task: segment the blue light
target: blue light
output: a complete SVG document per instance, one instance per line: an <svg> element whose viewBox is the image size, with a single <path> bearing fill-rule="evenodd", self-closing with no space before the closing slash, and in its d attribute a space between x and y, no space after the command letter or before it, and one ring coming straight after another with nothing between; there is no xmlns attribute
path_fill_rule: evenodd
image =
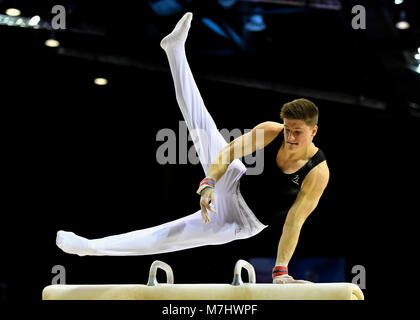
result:
<svg viewBox="0 0 420 320"><path fill-rule="evenodd" d="M245 24L245 29L249 31L258 32L263 30L266 29L266 26L263 20L263 16L260 14L254 14L250 16L248 21Z"/></svg>
<svg viewBox="0 0 420 320"><path fill-rule="evenodd" d="M202 18L202 22L213 31L219 35L225 38L229 38L225 31L218 25L210 19L208 18Z"/></svg>
<svg viewBox="0 0 420 320"><path fill-rule="evenodd" d="M149 1L149 4L156 14L164 16L167 16L176 14L182 11L183 7L175 0L161 0L153 2Z"/></svg>
<svg viewBox="0 0 420 320"><path fill-rule="evenodd" d="M231 8L236 2L236 0L218 0L218 3L223 7L227 9Z"/></svg>

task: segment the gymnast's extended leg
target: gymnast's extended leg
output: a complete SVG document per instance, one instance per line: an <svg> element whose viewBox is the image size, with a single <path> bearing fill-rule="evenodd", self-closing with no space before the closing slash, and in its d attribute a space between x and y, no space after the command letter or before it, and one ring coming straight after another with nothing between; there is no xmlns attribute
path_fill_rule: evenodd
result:
<svg viewBox="0 0 420 320"><path fill-rule="evenodd" d="M229 200L233 184L246 169L239 160L235 160L226 173L217 183L216 190L218 197L216 204L217 212L208 224L203 223L200 211L182 218L154 227L99 239L89 240L69 232L61 231L57 233L57 244L63 251L80 255L144 255L175 251L206 245L226 243L235 239L237 223L229 213L235 210ZM174 83L177 101L188 127L201 163L206 174L212 160L227 144L214 123L204 104L188 64L185 53L185 44L192 17L192 13L187 13L182 18L171 33L162 40L161 45L167 55Z"/></svg>
<svg viewBox="0 0 420 320"><path fill-rule="evenodd" d="M211 116L205 106L191 71L186 57L185 48L185 44L190 26L192 17L192 13L187 13L183 17L177 24L173 31L161 41L161 46L166 52L172 75L178 104L186 122L188 128L205 173L205 175L214 157L228 144L218 130Z"/></svg>

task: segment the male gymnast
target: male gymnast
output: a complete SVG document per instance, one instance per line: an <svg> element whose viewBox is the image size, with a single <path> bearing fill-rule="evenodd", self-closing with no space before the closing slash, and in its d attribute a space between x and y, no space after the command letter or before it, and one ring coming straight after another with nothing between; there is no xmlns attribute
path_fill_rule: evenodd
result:
<svg viewBox="0 0 420 320"><path fill-rule="evenodd" d="M278 246L276 262L272 271L274 284L293 283L304 283L308 281L294 279L288 273L287 267L297 245L301 229L305 221L317 206L329 180L329 171L323 151L315 146L312 141L318 130L318 109L315 104L305 98L297 99L283 105L280 116L284 123L269 121L258 124L252 130L229 143L223 138L204 104L186 59L185 44L192 19L192 13L187 12L179 21L171 33L160 42L167 56L174 83L177 101L185 120L204 171L205 177L201 182L197 191L200 196L200 210L182 218L153 227L92 240L81 237L72 232L58 231L56 243L65 252L82 256L87 255L146 255L177 251L207 245L217 245L254 236L271 224L285 216L283 228ZM261 175L245 175L247 169L239 159L258 150L264 150L264 169ZM255 194L263 192L264 199L256 199Z"/></svg>

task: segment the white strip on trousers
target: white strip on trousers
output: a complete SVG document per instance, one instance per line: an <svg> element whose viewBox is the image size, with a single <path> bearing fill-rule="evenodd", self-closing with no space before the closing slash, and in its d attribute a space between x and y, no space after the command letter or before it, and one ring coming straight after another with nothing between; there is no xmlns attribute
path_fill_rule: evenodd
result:
<svg viewBox="0 0 420 320"><path fill-rule="evenodd" d="M146 255L177 251L201 246L222 244L235 240L248 238L262 231L266 226L259 221L246 204L239 191L239 179L246 172L246 168L240 160L236 159L229 166L226 172L217 183L215 188L216 194L215 214L209 212L210 222L206 224L203 222L200 209L195 213L173 221L149 228L89 241L70 232L59 231L57 235L57 244L63 251L80 255L111 255L115 256ZM164 49L168 58L176 93L176 98L185 120L201 163L206 174L211 162L222 149L228 144L219 131L204 104L188 64L185 53L184 45ZM200 199L197 195L197 205Z"/></svg>

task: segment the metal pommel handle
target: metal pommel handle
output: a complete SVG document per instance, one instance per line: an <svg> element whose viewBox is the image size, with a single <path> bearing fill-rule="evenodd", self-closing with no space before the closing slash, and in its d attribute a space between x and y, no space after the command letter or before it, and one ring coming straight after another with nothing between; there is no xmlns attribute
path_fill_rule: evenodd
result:
<svg viewBox="0 0 420 320"><path fill-rule="evenodd" d="M148 281L147 286L155 286L159 284L156 277L157 272L158 268L159 268L165 271L167 279L167 283L169 284L173 284L174 282L174 278L172 268L167 264L161 261L157 260L152 263L152 264L150 268Z"/></svg>
<svg viewBox="0 0 420 320"><path fill-rule="evenodd" d="M243 285L243 282L241 276L242 268L246 269L248 273L249 283L253 283L252 284L256 283L256 276L254 267L251 264L244 260L241 259L237 261L237 262L234 269L234 278L232 284L232 285L236 286Z"/></svg>

